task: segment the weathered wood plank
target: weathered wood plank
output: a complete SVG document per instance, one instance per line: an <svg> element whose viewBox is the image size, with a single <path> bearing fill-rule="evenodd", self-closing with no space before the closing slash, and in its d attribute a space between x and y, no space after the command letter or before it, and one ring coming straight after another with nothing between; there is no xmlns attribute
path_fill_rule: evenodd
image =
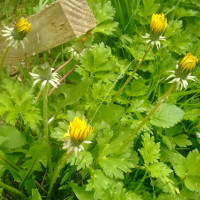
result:
<svg viewBox="0 0 200 200"><path fill-rule="evenodd" d="M96 20L91 11L88 5L86 0L58 0L45 8L40 12L33 15L28 18L28 21L32 24L32 28L31 32L27 36L28 41L24 42L25 47L24 49L19 45L17 49L11 48L8 53L4 64L13 64L18 62L22 60L26 57L30 57L35 53L39 53L57 46L79 37L96 26ZM4 37L0 36L0 60L6 45Z"/></svg>

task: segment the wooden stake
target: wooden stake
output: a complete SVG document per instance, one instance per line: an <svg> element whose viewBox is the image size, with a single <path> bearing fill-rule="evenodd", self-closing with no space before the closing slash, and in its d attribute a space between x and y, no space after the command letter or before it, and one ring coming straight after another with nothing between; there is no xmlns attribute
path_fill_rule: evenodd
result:
<svg viewBox="0 0 200 200"><path fill-rule="evenodd" d="M52 48L62 44L68 42L85 34L96 26L96 20L89 7L86 0L58 0L45 8L41 11L29 17L28 20L32 25L32 30L27 36L28 41L24 41L25 48L23 49L19 44L17 48L10 48L5 61L4 65L13 64L17 63L25 58ZM5 41L5 37L0 36L0 60L7 45L4 41Z"/></svg>

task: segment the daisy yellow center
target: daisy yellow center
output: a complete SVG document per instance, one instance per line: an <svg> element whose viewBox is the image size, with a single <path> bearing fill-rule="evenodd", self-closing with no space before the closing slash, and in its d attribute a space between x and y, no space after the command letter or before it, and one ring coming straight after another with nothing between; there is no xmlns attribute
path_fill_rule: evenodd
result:
<svg viewBox="0 0 200 200"><path fill-rule="evenodd" d="M90 135L92 131L92 127L90 126L87 127L87 125L84 119L82 121L79 117L75 117L74 121L72 123L71 121L68 129L69 131L69 133L68 133L72 141L73 141L78 143L83 141Z"/></svg>
<svg viewBox="0 0 200 200"><path fill-rule="evenodd" d="M150 23L151 32L155 35L160 35L165 31L167 24L167 18L165 18L164 14L153 14L152 16L151 25Z"/></svg>
<svg viewBox="0 0 200 200"><path fill-rule="evenodd" d="M23 40L24 37L31 31L32 27L31 28L31 23L28 23L27 19L26 18L22 18L15 26L12 33L13 37L17 40Z"/></svg>

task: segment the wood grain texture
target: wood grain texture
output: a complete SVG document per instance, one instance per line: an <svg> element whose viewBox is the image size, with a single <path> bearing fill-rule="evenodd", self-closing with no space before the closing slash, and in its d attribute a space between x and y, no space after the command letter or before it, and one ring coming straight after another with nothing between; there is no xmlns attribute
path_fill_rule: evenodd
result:
<svg viewBox="0 0 200 200"><path fill-rule="evenodd" d="M79 37L96 26L96 20L93 14L88 5L86 0L60 0L51 4L38 13L35 14L29 17L28 20L32 25L32 30L27 36L28 41L23 42L25 46L24 50L19 44L17 48L10 48L5 61L5 65L9 64L13 64L17 63L22 60L26 57L29 57L36 53L39 53L57 46L72 40ZM0 60L6 45L4 37L0 36Z"/></svg>

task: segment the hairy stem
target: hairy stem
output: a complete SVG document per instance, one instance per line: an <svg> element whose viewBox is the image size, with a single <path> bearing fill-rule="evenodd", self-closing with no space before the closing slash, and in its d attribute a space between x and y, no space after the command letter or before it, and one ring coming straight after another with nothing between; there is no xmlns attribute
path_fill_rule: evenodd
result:
<svg viewBox="0 0 200 200"><path fill-rule="evenodd" d="M24 199L28 198L25 196L27 195L25 195L20 191L6 184L1 181L0 182L0 186L5 189L16 194L20 196Z"/></svg>
<svg viewBox="0 0 200 200"><path fill-rule="evenodd" d="M10 46L7 46L3 54L0 65L0 80L2 78L2 74L4 62L9 49L10 49Z"/></svg>
<svg viewBox="0 0 200 200"><path fill-rule="evenodd" d="M44 137L46 138L47 148L47 152L48 164L50 176L50 178L53 173L51 158L51 149L49 140L48 127L47 109L48 87L48 83L47 83L44 88L43 95L43 117L44 133Z"/></svg>
<svg viewBox="0 0 200 200"><path fill-rule="evenodd" d="M176 85L178 83L174 82L168 90L162 97L159 101L149 113L137 127L133 132L127 139L121 147L118 152L120 153L123 148L124 150L124 148L133 138L142 127L153 114L161 105L162 103L168 96L172 91Z"/></svg>
<svg viewBox="0 0 200 200"><path fill-rule="evenodd" d="M50 185L47 196L47 200L51 199L51 194L54 184L55 184L61 170L63 168L65 163L66 163L67 158L69 157L70 153L64 153L63 155L56 166L55 170L54 171L53 177L52 177Z"/></svg>
<svg viewBox="0 0 200 200"><path fill-rule="evenodd" d="M146 51L136 67L132 73L123 85L118 91L115 96L114 95L113 101L113 103L122 92L127 85L131 80L137 71L144 60L149 51L151 47L150 43L147 47Z"/></svg>

